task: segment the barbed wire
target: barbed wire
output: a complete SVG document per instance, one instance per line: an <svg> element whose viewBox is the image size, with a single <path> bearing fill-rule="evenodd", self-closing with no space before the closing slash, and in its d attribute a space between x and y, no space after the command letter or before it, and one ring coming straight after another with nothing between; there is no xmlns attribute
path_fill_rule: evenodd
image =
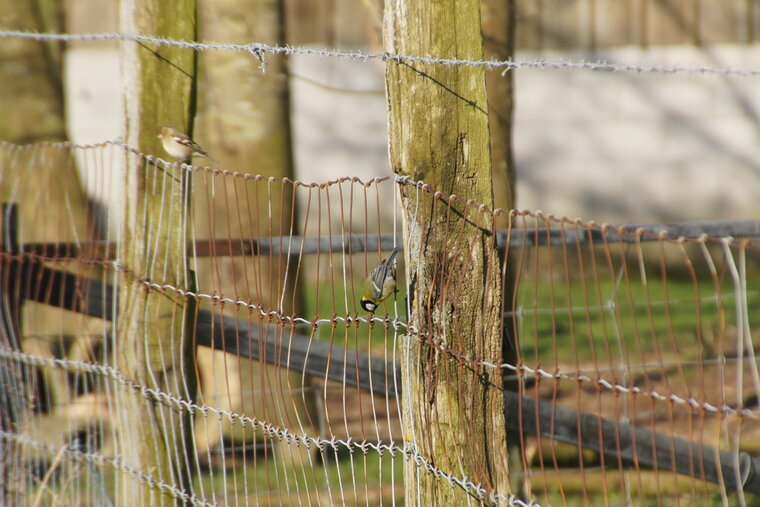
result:
<svg viewBox="0 0 760 507"><path fill-rule="evenodd" d="M279 46L253 42L246 44L199 42L144 35L115 32L109 33L83 33L79 34L59 33L45 33L10 30L0 30L0 38L17 38L44 41L80 42L117 40L184 48L196 51L223 50L249 53L262 63L263 70L264 55L302 55L367 61L371 60L451 66L457 65L483 68L491 70L506 72L525 69L579 69L602 72L615 73L629 72L634 73L641 73L722 75L744 77L760 77L760 69L740 69L729 67L691 66L658 64L648 65L640 65L617 63L604 60L589 61L583 60L541 59L518 61L445 58L398 54L386 52L378 53L350 50L336 50L285 45Z"/></svg>

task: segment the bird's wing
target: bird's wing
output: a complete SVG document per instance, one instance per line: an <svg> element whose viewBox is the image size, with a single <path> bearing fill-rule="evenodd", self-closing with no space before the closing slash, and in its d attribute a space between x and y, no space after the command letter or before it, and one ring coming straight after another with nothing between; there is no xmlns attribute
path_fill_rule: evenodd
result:
<svg viewBox="0 0 760 507"><path fill-rule="evenodd" d="M375 298L380 298L383 294L383 289L386 280L394 268L395 264L395 258L399 251L396 247L387 260L384 259L375 267L370 275L372 281Z"/></svg>
<svg viewBox="0 0 760 507"><path fill-rule="evenodd" d="M378 266L376 266L370 275L370 278L372 282L372 288L374 292L374 298L378 298L382 296L382 289L384 282L386 274L386 268L387 264L384 259Z"/></svg>
<svg viewBox="0 0 760 507"><path fill-rule="evenodd" d="M395 258L399 252L399 248L394 248L388 259L385 263L383 271L383 275L382 279L385 280L389 275L395 266Z"/></svg>
<svg viewBox="0 0 760 507"><path fill-rule="evenodd" d="M200 147L200 145L184 134L180 134L173 137L174 140L178 143L186 146L192 149L195 155L209 159L215 161L207 152Z"/></svg>

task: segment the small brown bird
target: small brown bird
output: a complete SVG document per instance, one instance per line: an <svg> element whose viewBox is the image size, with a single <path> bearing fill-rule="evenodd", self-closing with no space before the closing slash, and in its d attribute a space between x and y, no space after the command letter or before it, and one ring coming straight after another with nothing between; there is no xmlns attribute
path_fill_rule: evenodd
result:
<svg viewBox="0 0 760 507"><path fill-rule="evenodd" d="M183 161L189 161L193 156L206 158L215 162L218 162L207 154L198 144L185 134L170 126L163 126L158 137L161 139L164 150L171 156Z"/></svg>

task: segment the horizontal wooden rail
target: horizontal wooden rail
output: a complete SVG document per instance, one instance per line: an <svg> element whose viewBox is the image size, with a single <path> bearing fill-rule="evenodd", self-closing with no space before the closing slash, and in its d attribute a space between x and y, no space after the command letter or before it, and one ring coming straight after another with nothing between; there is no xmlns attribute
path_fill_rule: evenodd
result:
<svg viewBox="0 0 760 507"><path fill-rule="evenodd" d="M681 237L695 239L703 235L712 238L726 237L741 238L760 238L760 220L746 220L744 221L683 222L637 225L625 225L620 228L608 228L602 231L600 226L576 226L571 223L557 224L549 228L500 230L496 232L497 247L503 249L509 237L509 248L515 249L525 247L597 242L618 242L655 241L663 234L673 240ZM353 234L326 236L282 236L255 238L234 238L197 240L186 250L189 256L205 257L218 256L287 255L293 257L304 255L335 253L356 254L375 251L389 251L396 247L403 249L402 234L385 233L381 234ZM114 242L95 241L79 243L27 243L21 246L22 252L51 258L70 258L113 259L117 248Z"/></svg>
<svg viewBox="0 0 760 507"><path fill-rule="evenodd" d="M657 470L674 472L701 480L723 485L729 490L742 490L760 495L760 458L750 456L747 452L733 453L631 425L563 407L546 401L519 396L517 392L505 391L506 415L507 427L525 434L535 435L602 453L614 460L619 459L622 464Z"/></svg>
<svg viewBox="0 0 760 507"><path fill-rule="evenodd" d="M295 329L285 326L260 325L256 318L252 323L246 311L244 318L214 313L202 309L198 311L196 337L197 344L299 371L304 371L311 375L343 383L379 394L388 394L386 387L400 384L400 377L393 379L393 375L400 375L392 362L373 357L368 354L311 338ZM27 261L17 268L20 291L24 299L80 313L88 316L112 320L116 308L113 287L97 280L79 277L71 273L50 268L41 263Z"/></svg>

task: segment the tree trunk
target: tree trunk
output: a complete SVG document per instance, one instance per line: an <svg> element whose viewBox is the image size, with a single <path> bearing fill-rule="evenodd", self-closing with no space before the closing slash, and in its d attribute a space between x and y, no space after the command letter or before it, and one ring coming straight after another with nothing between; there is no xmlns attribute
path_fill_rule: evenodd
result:
<svg viewBox="0 0 760 507"><path fill-rule="evenodd" d="M494 203L497 208L508 210L515 208L515 194L514 165L512 149L512 136L514 71L503 74L499 71L486 72L486 80L493 175ZM482 0L482 26L485 60L506 60L514 56L516 23L515 22L516 11L515 0ZM497 219L497 227L501 228L506 227L507 218Z"/></svg>
<svg viewBox="0 0 760 507"><path fill-rule="evenodd" d="M203 143L223 167L245 174L260 174L269 177L295 179L291 141L290 108L287 61L285 55L266 55L263 69L246 53L221 51L203 53L203 66L200 126ZM299 426L308 422L306 396L300 394L303 382L300 373L216 351L200 349L199 366L204 374L203 395L218 407L264 419L276 426L301 434L313 430ZM252 180L208 178L196 187L195 236L221 239L247 237L289 235L291 223L298 224L292 184ZM201 291L230 295L290 315L300 310L300 298L293 290L297 264L286 256L259 256L242 258L213 257L198 260ZM282 0L263 0L253 3L243 0L221 0L202 4L203 39L243 43L254 41L280 46L285 44L284 6ZM196 421L195 433L201 458L224 437L238 439L261 439L262 435L243 434L241 427L224 421L220 430L216 419L204 418ZM281 457L303 461L307 450L282 442ZM254 313L244 315L258 325L268 326L271 322ZM277 334L286 348L288 331L279 327ZM228 307L227 312L239 316L235 308Z"/></svg>
<svg viewBox="0 0 760 507"><path fill-rule="evenodd" d="M192 400L195 394L194 342L192 332L193 305L171 289L164 291L146 288L144 281L192 289L185 257L190 178L175 165L168 166L149 163L132 153L126 153L125 206L120 247L120 304L117 322L117 365L126 378L140 385ZM191 135L194 110L195 53L188 49L125 42L122 48L123 75L126 92L126 143L144 153L164 155L157 138L162 125L171 125ZM122 387L117 393L119 417L119 452L125 463L158 480L191 491L190 476L195 460L190 434L189 414L178 407L159 403L142 393ZM121 31L128 32L193 41L197 24L195 0L123 0L121 6ZM156 504L161 492L127 474L121 474L117 498L119 505Z"/></svg>
<svg viewBox="0 0 760 507"><path fill-rule="evenodd" d="M446 201L408 184L400 184L404 223L407 275L411 295L409 325L414 331L405 338L403 356L403 419L405 446L445 473L463 477L485 488L488 494L509 495L505 421L500 370L479 366L480 362L500 363L502 358L501 327L501 280L499 259L494 242L492 214L463 204L467 200L493 208L493 194L485 79L483 68L388 61L386 68L386 84L389 104L390 156L394 173L425 182L445 195L456 194L463 200ZM394 0L386 3L385 48L391 53L465 59L483 58L479 0L431 2L427 0ZM422 505L465 505L469 495L408 459L405 471L407 499L418 499Z"/></svg>
<svg viewBox="0 0 760 507"><path fill-rule="evenodd" d="M71 150L40 146L25 149L9 146L0 149L0 202L7 203L12 199L18 212L18 222L15 226L19 241L86 241L92 237L87 214L87 197L77 173ZM62 62L63 43L9 38L0 43L0 140L17 144L66 140ZM70 313L33 303L21 304L10 268L16 263L2 264L2 289L7 306L0 336L0 347L9 350L27 349L29 343L22 336L47 336L66 333L77 334L83 319ZM6 393L0 412L0 429L15 434L23 433L28 425L32 404L40 402L33 397L35 375L23 365L9 361L0 361L0 389ZM0 0L0 11L4 29L37 32L63 32L63 6L61 0ZM25 460L21 447L8 440L0 439L0 505L24 505ZM59 403L68 398L66 373L42 368L46 384L45 389L51 403ZM10 224L10 217L2 216L4 227Z"/></svg>

